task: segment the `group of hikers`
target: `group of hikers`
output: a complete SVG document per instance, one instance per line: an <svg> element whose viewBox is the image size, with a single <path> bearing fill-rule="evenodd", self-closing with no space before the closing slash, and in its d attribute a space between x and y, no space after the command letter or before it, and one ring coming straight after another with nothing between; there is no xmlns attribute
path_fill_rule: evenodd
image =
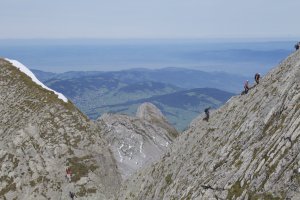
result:
<svg viewBox="0 0 300 200"><path fill-rule="evenodd" d="M248 93L248 91L252 88L249 86L249 82L247 79L244 84L244 91L240 94L243 95ZM202 119L208 122L209 118L209 111L211 108L212 107L207 107L207 109L206 107L204 111L205 113L205 117ZM259 84L260 76L261 76L260 73L256 73L254 77L256 84L256 85ZM300 42L297 42L294 47L295 47L296 51L299 50L300 46Z"/></svg>
<svg viewBox="0 0 300 200"><path fill-rule="evenodd" d="M243 95L248 93L248 91L252 88L249 86L249 82L247 79L244 84L244 91L240 94ZM209 120L209 111L211 108L212 107L207 107L207 109L206 107L204 111L205 113L205 118L204 116L203 120L208 122ZM260 77L261 77L260 73L256 73L254 77L254 79L257 85L258 84L259 84ZM299 44L300 46L300 43Z"/></svg>

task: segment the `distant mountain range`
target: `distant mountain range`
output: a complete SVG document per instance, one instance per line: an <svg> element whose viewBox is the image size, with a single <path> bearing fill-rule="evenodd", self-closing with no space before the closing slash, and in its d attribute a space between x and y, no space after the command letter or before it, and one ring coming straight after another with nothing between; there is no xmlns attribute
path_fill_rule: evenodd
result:
<svg viewBox="0 0 300 200"><path fill-rule="evenodd" d="M58 74L45 72L37 70L32 70L41 81L51 88L62 93L72 100L82 111L92 119L96 119L104 113L120 113L134 115L139 105L145 102L150 102L157 106L164 114L170 122L180 130L185 129L188 125L205 107L210 106L214 108L218 107L228 100L235 93L222 91L225 90L237 92L242 88L242 83L246 78L241 76L218 72L211 73L194 70L175 68L166 68L157 70L135 69L112 72L69 72Z"/></svg>
<svg viewBox="0 0 300 200"><path fill-rule="evenodd" d="M50 79L67 80L85 77L93 77L94 79L99 78L108 80L109 79L115 79L119 81L127 83L127 84L148 81L160 82L173 85L182 88L186 89L201 88L206 87L219 89L232 92L237 93L242 89L243 82L247 79L251 79L253 77L250 75L247 77L235 74L231 74L223 72L206 72L197 70L180 68L173 68L165 68L153 70L141 68L119 71L101 72L103 71L73 71L61 73L56 73L46 72L38 70L32 70L41 81L54 81Z"/></svg>
<svg viewBox="0 0 300 200"><path fill-rule="evenodd" d="M293 51L293 48L296 41L255 41L209 40L182 40L178 39L172 40L165 40L81 40L33 40L1 41L0 52L4 57L15 58L23 62L28 66L41 70L54 72L77 71L84 69L90 71L101 70L106 71L110 70L114 71L140 67L152 69L157 69L165 67L169 67L190 68L205 71L223 71L229 73L241 74L246 76L260 72L264 74Z"/></svg>

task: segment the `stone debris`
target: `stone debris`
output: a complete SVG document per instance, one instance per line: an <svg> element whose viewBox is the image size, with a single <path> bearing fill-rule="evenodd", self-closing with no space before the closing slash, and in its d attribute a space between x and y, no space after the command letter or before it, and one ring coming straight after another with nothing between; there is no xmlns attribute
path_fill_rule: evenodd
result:
<svg viewBox="0 0 300 200"><path fill-rule="evenodd" d="M104 136L108 142L113 153L117 161L117 164L123 178L126 179L135 172L140 169L148 166L160 158L163 153L167 150L168 144L171 144L174 139L179 135L175 128L171 126L158 108L154 105L150 103L143 103L138 109L136 117L131 117L126 115L112 114L105 114L98 119L97 122L102 131Z"/></svg>

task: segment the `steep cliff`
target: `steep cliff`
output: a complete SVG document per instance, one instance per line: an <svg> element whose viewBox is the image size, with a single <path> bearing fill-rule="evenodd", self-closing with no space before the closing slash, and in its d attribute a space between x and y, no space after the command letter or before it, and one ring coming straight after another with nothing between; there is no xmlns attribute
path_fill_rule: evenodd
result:
<svg viewBox="0 0 300 200"><path fill-rule="evenodd" d="M0 199L69 199L69 192L74 192L79 199L83 198L92 199L106 199L113 198L113 194L120 183L121 178L117 169L116 163L108 147L108 145L101 137L99 127L85 117L71 102L60 99L54 92L44 88L33 81L34 77L30 77L6 60L0 59L0 159L1 163L0 172ZM70 167L72 174L70 181L66 179L66 167Z"/></svg>
<svg viewBox="0 0 300 200"><path fill-rule="evenodd" d="M211 113L209 122L204 121L201 116L193 122L188 130L181 134L161 160L154 165L136 174L124 184L118 199L245 199L300 199L300 86L300 50L291 55L279 65L262 78L261 82L250 90L246 95L233 97L221 108Z"/></svg>
<svg viewBox="0 0 300 200"><path fill-rule="evenodd" d="M159 109L152 104L148 103L144 103L138 108L137 117L132 117L125 115L109 114L105 114L96 121L101 128L104 136L107 140L117 161L118 168L120 169L122 176L125 179L138 170L147 166L159 159L162 154L166 151L168 147L178 135L176 129L169 124Z"/></svg>

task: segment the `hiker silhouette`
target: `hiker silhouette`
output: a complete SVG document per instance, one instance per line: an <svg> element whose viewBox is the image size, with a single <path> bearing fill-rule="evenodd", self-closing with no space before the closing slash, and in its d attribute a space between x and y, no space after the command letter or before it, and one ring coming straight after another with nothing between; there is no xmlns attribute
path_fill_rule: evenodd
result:
<svg viewBox="0 0 300 200"><path fill-rule="evenodd" d="M202 119L208 122L209 118L209 110L212 108L210 107L209 107L204 110L204 111L206 115L207 116L204 118Z"/></svg>

